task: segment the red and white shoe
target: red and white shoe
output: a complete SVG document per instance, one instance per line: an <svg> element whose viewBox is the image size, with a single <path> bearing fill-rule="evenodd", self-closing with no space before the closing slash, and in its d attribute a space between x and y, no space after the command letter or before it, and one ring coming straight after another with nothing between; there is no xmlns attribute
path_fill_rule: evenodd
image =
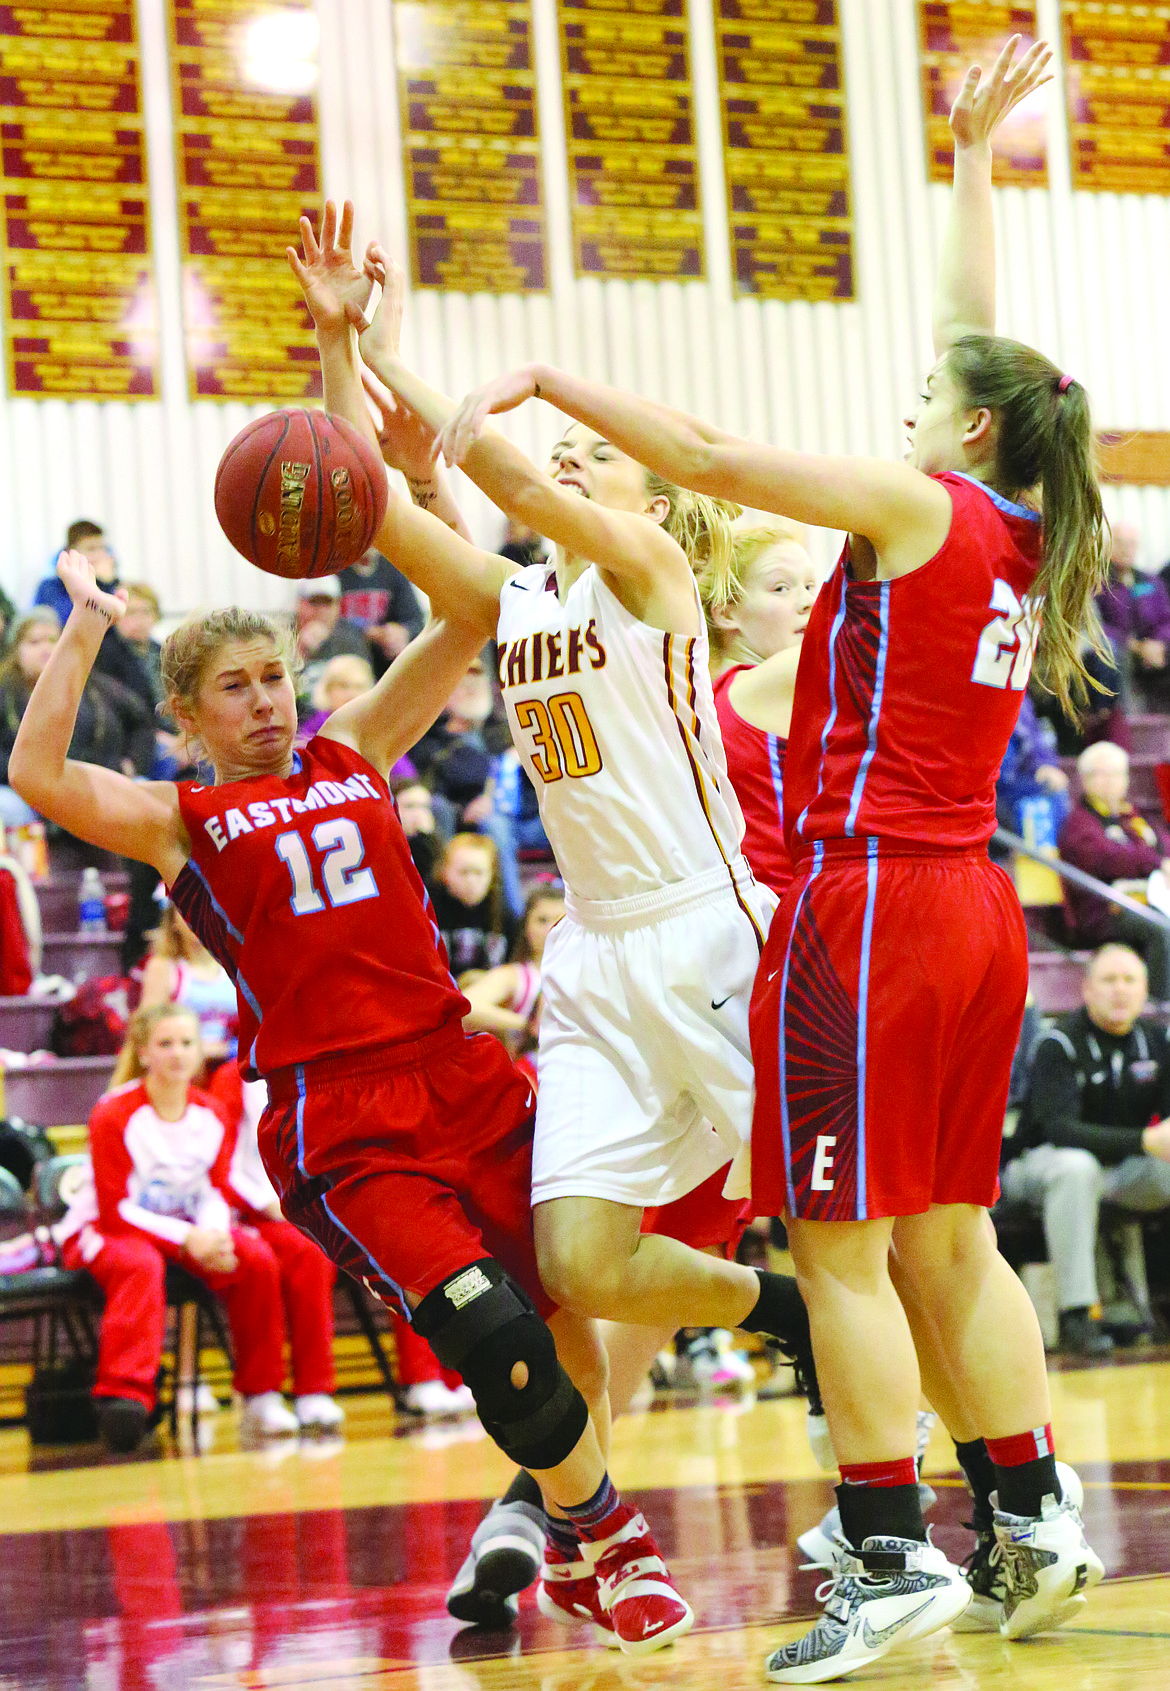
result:
<svg viewBox="0 0 1170 1691"><path fill-rule="evenodd" d="M648 1654L663 1647L690 1631L694 1621L693 1611L677 1591L643 1516L628 1505L621 1505L622 1524L604 1540L582 1543L582 1554L596 1569L601 1610L609 1617L621 1649L627 1654Z"/></svg>
<svg viewBox="0 0 1170 1691"><path fill-rule="evenodd" d="M542 1614L562 1625L590 1627L595 1642L609 1648L620 1647L612 1620L601 1607L598 1576L592 1564L582 1558L570 1562L561 1559L550 1544L546 1548L546 1556L537 1588L537 1606Z"/></svg>

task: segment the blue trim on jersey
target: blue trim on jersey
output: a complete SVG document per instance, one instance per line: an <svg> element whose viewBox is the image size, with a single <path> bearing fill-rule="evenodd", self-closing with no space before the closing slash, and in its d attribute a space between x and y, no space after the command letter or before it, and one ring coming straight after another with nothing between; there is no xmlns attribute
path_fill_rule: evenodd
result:
<svg viewBox="0 0 1170 1691"><path fill-rule="evenodd" d="M297 1097L296 1114L297 1148L297 1166L299 1172L306 1181L309 1177L305 1165L304 1126L304 1112L306 1097L305 1070L303 1065L297 1065L296 1070Z"/></svg>
<svg viewBox="0 0 1170 1691"><path fill-rule="evenodd" d="M788 944L786 948L779 1003L778 1028L778 1066L782 1140L788 1208L791 1215L796 1213L796 1201L792 1170L789 1111L787 1093L785 1017L790 964L793 943L803 905L813 881L820 873L823 861L824 849L823 842L817 841L814 846L814 862L808 881L800 894L793 920Z"/></svg>
<svg viewBox="0 0 1170 1691"><path fill-rule="evenodd" d="M299 751L295 751L293 755L290 775L300 775L302 772L302 759Z"/></svg>
<svg viewBox="0 0 1170 1691"><path fill-rule="evenodd" d="M821 758L816 792L813 799L802 812L797 823L797 832L803 836L804 826L811 806L822 793L828 739L835 724L838 709L836 693L836 643L845 619L847 602L847 585L842 571L841 602L830 631L829 648L829 681L830 709L821 735Z"/></svg>
<svg viewBox="0 0 1170 1691"><path fill-rule="evenodd" d="M237 969L236 978L237 989L241 993L255 1017L258 1024L262 1022L263 1012L253 992Z"/></svg>
<svg viewBox="0 0 1170 1691"><path fill-rule="evenodd" d="M950 473L974 486L984 493L999 510L1005 514L1038 524L1042 521L1040 514L1029 508L1011 501L977 478L963 472L954 471Z"/></svg>
<svg viewBox="0 0 1170 1691"><path fill-rule="evenodd" d="M782 833L784 808L783 773L779 753L779 737L770 731L767 736L768 757L774 793L776 801L778 822Z"/></svg>
<svg viewBox="0 0 1170 1691"><path fill-rule="evenodd" d="M845 835L851 838L855 836L855 827L870 766L875 756L878 724L883 701L888 651L890 592L891 583L887 581L881 585L879 600L879 615L880 633L878 654L875 669L875 682L868 727L868 745L861 761L851 797L851 802L845 825Z"/></svg>
<svg viewBox="0 0 1170 1691"><path fill-rule="evenodd" d="M878 839L871 836L867 842L867 892L862 934L858 995L857 1102L857 1187L856 1220L868 1220L866 1168L866 1092L867 1070L867 1020L872 937L878 877Z"/></svg>
<svg viewBox="0 0 1170 1691"><path fill-rule="evenodd" d="M193 857L188 859L188 865L203 885L213 909L222 921L230 936L240 944L244 943L244 935L231 921L226 912L215 896L205 875Z"/></svg>

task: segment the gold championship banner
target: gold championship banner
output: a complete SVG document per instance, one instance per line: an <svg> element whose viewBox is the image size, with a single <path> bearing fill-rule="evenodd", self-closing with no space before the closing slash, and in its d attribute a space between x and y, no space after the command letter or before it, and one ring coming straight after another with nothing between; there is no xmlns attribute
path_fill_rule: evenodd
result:
<svg viewBox="0 0 1170 1691"><path fill-rule="evenodd" d="M577 275L639 280L692 280L705 274L698 157L691 83L686 0L559 0L558 9L575 267Z"/></svg>
<svg viewBox="0 0 1170 1691"><path fill-rule="evenodd" d="M1076 190L1170 195L1170 8L1163 4L1086 4L1063 0L1061 8L1072 185Z"/></svg>
<svg viewBox="0 0 1170 1691"><path fill-rule="evenodd" d="M158 334L135 0L58 0L53 5L0 6L0 121L3 137L3 219L0 225L5 283L5 352L9 395L70 399L151 399L158 393Z"/></svg>
<svg viewBox="0 0 1170 1691"><path fill-rule="evenodd" d="M548 264L530 0L395 0L393 15L412 277L415 286L475 293L530 293L548 290Z"/></svg>
<svg viewBox="0 0 1170 1691"><path fill-rule="evenodd" d="M280 403L320 397L322 388L312 323L285 256L286 246L299 243L298 220L302 212L318 224L322 201L316 93L316 16L304 3L285 9L254 0L167 0L187 368L190 397Z"/></svg>
<svg viewBox="0 0 1170 1691"><path fill-rule="evenodd" d="M850 166L841 25L837 0L715 0L715 9L726 186L734 288L737 295L789 300L849 300L855 297Z"/></svg>
<svg viewBox="0 0 1170 1691"><path fill-rule="evenodd" d="M1023 37L1021 53L1037 40L1036 5L995 4L993 0L917 0L918 23L928 180L950 184L955 154L947 117L967 71L976 62L988 71L1007 39L1016 32ZM1047 187L1047 130L1043 95L1027 99L1004 122L995 137L993 179L997 186Z"/></svg>

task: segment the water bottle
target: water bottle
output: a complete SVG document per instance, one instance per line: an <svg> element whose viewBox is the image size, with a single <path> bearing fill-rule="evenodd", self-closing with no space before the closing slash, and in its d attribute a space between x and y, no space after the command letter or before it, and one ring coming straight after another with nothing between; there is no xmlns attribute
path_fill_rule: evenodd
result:
<svg viewBox="0 0 1170 1691"><path fill-rule="evenodd" d="M79 932L84 933L106 933L105 889L99 872L96 867L90 866L83 870L79 893Z"/></svg>

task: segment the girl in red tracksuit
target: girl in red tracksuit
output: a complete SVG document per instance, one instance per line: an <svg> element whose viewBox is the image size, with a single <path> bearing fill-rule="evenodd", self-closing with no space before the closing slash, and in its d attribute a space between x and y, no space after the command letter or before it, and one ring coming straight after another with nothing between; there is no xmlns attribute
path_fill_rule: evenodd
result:
<svg viewBox="0 0 1170 1691"><path fill-rule="evenodd" d="M289 1338L296 1414L300 1428L330 1430L340 1427L345 1415L334 1399L333 1322L333 1290L337 1271L317 1245L280 1214L279 1198L265 1173L258 1149L257 1127L268 1097L263 1081L244 1082L235 1063L223 1063L210 1081L209 1092L222 1111L228 1126L228 1190L241 1225L256 1232L276 1257Z"/></svg>
<svg viewBox="0 0 1170 1691"><path fill-rule="evenodd" d="M163 1003L135 1013L111 1091L98 1103L90 1119L90 1140L97 1205L97 1218L65 1245L66 1265L87 1269L105 1292L95 1396L103 1439L113 1450L131 1451L139 1444L153 1405L166 1324L166 1263L175 1261L210 1286L226 1305L236 1357L234 1383L244 1400L244 1430L258 1434L296 1432L299 1423L282 1401L284 1327L279 1264L271 1248L255 1231L232 1225L229 1173L232 1141L216 1102L190 1084L204 1062L195 1016L185 1007Z"/></svg>

